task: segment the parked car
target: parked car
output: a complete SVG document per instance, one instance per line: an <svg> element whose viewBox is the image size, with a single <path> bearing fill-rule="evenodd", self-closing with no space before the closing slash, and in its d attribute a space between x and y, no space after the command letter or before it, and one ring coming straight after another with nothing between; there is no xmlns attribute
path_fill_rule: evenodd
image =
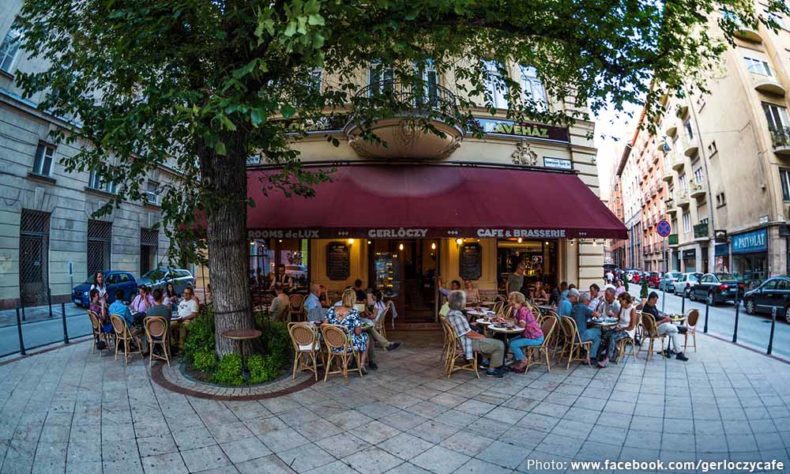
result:
<svg viewBox="0 0 790 474"><path fill-rule="evenodd" d="M119 289L123 291L124 297L124 301L131 301L137 292L138 285L133 275L130 272L106 270L101 272L103 273L107 288L108 301L112 303L115 299L115 294ZM93 284L94 275L90 275L86 281L74 287L72 291L72 301L77 305L83 307L88 307L90 302L89 294L91 285Z"/></svg>
<svg viewBox="0 0 790 474"><path fill-rule="evenodd" d="M744 306L748 314L765 313L771 314L773 308L777 308L777 318L783 318L790 324L790 277L786 276L781 276L768 279L755 289L749 291L744 294Z"/></svg>
<svg viewBox="0 0 790 474"><path fill-rule="evenodd" d="M175 290L179 295L183 293L184 289L188 287L194 287L194 278L190 271L185 269L171 268L156 268L148 272L138 280L138 285L145 285L153 289L159 288L164 290L167 284L172 282Z"/></svg>
<svg viewBox="0 0 790 474"><path fill-rule="evenodd" d="M658 289L668 292L673 293L675 289L674 284L684 275L679 272L665 272L659 282Z"/></svg>
<svg viewBox="0 0 790 474"><path fill-rule="evenodd" d="M648 281L648 285L650 288L654 288L658 289L659 287L660 282L661 278L661 274L657 272L649 272L647 280Z"/></svg>
<svg viewBox="0 0 790 474"><path fill-rule="evenodd" d="M641 274L642 273L637 270L627 270L626 273L626 279L631 283L640 284Z"/></svg>
<svg viewBox="0 0 790 474"><path fill-rule="evenodd" d="M685 297L690 297L690 290L699 283L699 281L703 274L695 272L688 273L683 273L681 277L674 283L674 293L677 295L685 295Z"/></svg>
<svg viewBox="0 0 790 474"><path fill-rule="evenodd" d="M698 284L691 288L689 298L696 301L706 301L711 305L726 301L734 301L743 295L744 284L736 278L731 273L709 273L703 275Z"/></svg>

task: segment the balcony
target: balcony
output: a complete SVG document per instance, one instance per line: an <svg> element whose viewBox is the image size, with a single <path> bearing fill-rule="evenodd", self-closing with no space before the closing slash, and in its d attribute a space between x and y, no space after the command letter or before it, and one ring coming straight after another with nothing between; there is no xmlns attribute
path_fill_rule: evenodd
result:
<svg viewBox="0 0 790 474"><path fill-rule="evenodd" d="M771 135L774 153L781 156L790 156L790 127L784 127L777 129L770 129L769 131Z"/></svg>
<svg viewBox="0 0 790 474"><path fill-rule="evenodd" d="M676 216L678 211L677 208L678 207L668 207L666 212L669 217L674 216Z"/></svg>
<svg viewBox="0 0 790 474"><path fill-rule="evenodd" d="M734 32L734 36L743 40L756 43L762 43L762 38L759 32L755 27L744 25L740 25Z"/></svg>
<svg viewBox="0 0 790 474"><path fill-rule="evenodd" d="M669 194L665 196L663 200L667 208L671 208L674 207L674 199L672 195L670 194Z"/></svg>
<svg viewBox="0 0 790 474"><path fill-rule="evenodd" d="M704 185L705 184L697 183L696 182L691 184L691 188L690 197L697 199L704 199L706 195L706 189Z"/></svg>
<svg viewBox="0 0 790 474"><path fill-rule="evenodd" d="M676 116L679 118L684 118L688 113L688 105L682 104L677 106L676 112Z"/></svg>
<svg viewBox="0 0 790 474"><path fill-rule="evenodd" d="M674 176L671 171L667 170L663 170L662 180L668 183L672 182L674 178Z"/></svg>
<svg viewBox="0 0 790 474"><path fill-rule="evenodd" d="M353 114L344 131L352 148L360 157L392 160L411 159L441 160L447 157L459 147L464 134L463 114L458 110L456 96L446 88L437 84L415 84L395 79L375 82L358 91L352 100Z"/></svg>
<svg viewBox="0 0 790 474"><path fill-rule="evenodd" d="M698 154L699 150L699 140L695 137L687 137L684 141L684 155L689 157L693 157Z"/></svg>
<svg viewBox="0 0 790 474"><path fill-rule="evenodd" d="M651 198L656 196L656 195L658 192L659 187L654 184L650 186L650 192Z"/></svg>
<svg viewBox="0 0 790 474"><path fill-rule="evenodd" d="M664 132L667 137L674 137L677 133L677 122L671 121L670 122L666 127Z"/></svg>
<svg viewBox="0 0 790 474"><path fill-rule="evenodd" d="M707 222L702 224L698 224L693 226L694 239L708 238L708 226Z"/></svg>
<svg viewBox="0 0 790 474"><path fill-rule="evenodd" d="M688 207L690 204L688 196L688 194L684 192L678 192L676 196L676 201L678 206L683 207Z"/></svg>
<svg viewBox="0 0 790 474"><path fill-rule="evenodd" d="M786 91L782 84L774 77L762 74L756 74L752 73L751 75L754 88L760 92L771 95L782 97L786 96Z"/></svg>
<svg viewBox="0 0 790 474"><path fill-rule="evenodd" d="M685 165L685 161L684 157L678 154L674 154L673 158L671 163L672 169L678 172L682 171Z"/></svg>

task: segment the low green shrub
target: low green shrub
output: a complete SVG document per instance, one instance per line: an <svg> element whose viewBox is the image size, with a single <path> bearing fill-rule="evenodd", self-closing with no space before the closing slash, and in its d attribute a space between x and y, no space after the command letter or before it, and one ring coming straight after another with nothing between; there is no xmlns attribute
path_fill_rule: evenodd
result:
<svg viewBox="0 0 790 474"><path fill-rule="evenodd" d="M199 353L215 352L214 315L210 308L196 317L187 325L187 335L184 347L184 356L188 362L195 364L195 355Z"/></svg>
<svg viewBox="0 0 790 474"><path fill-rule="evenodd" d="M259 354L254 354L247 359L247 365L250 375L249 383L257 384L266 382L275 379L280 375L282 366L282 360L277 357L273 354L263 356Z"/></svg>
<svg viewBox="0 0 790 474"><path fill-rule="evenodd" d="M234 386L242 385L244 382L242 375L242 361L239 354L227 354L220 359L211 381L220 384Z"/></svg>
<svg viewBox="0 0 790 474"><path fill-rule="evenodd" d="M201 350L192 354L192 366L197 370L208 373L212 373L216 368L218 361L217 355L213 348L206 350Z"/></svg>

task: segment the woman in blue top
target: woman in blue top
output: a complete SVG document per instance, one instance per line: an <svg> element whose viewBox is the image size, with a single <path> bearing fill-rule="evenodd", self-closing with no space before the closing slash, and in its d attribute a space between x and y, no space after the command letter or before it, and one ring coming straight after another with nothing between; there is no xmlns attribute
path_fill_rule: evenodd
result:
<svg viewBox="0 0 790 474"><path fill-rule="evenodd" d="M362 329L358 311L354 307L356 300L356 292L352 289L347 289L343 292L342 299L342 305L338 307L333 306L328 309L326 315L327 323L330 324L343 326L349 335L352 346L361 353L361 363L364 368L366 365L369 340L367 332Z"/></svg>

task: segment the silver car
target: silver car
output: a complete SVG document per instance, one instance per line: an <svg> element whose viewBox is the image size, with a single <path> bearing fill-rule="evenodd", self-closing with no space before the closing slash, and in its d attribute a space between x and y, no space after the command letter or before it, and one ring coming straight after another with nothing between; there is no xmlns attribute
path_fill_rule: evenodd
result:
<svg viewBox="0 0 790 474"><path fill-rule="evenodd" d="M186 287L194 287L194 278L190 271L185 269L169 268L157 268L150 271L137 280L138 285L145 285L153 288L159 288L164 290L167 283L172 283L177 294L181 295Z"/></svg>
<svg viewBox="0 0 790 474"><path fill-rule="evenodd" d="M683 273L681 277L676 281L674 283L674 293L679 296L684 295L688 298L690 293L690 289L698 284L703 274L696 272L691 272L687 273Z"/></svg>

